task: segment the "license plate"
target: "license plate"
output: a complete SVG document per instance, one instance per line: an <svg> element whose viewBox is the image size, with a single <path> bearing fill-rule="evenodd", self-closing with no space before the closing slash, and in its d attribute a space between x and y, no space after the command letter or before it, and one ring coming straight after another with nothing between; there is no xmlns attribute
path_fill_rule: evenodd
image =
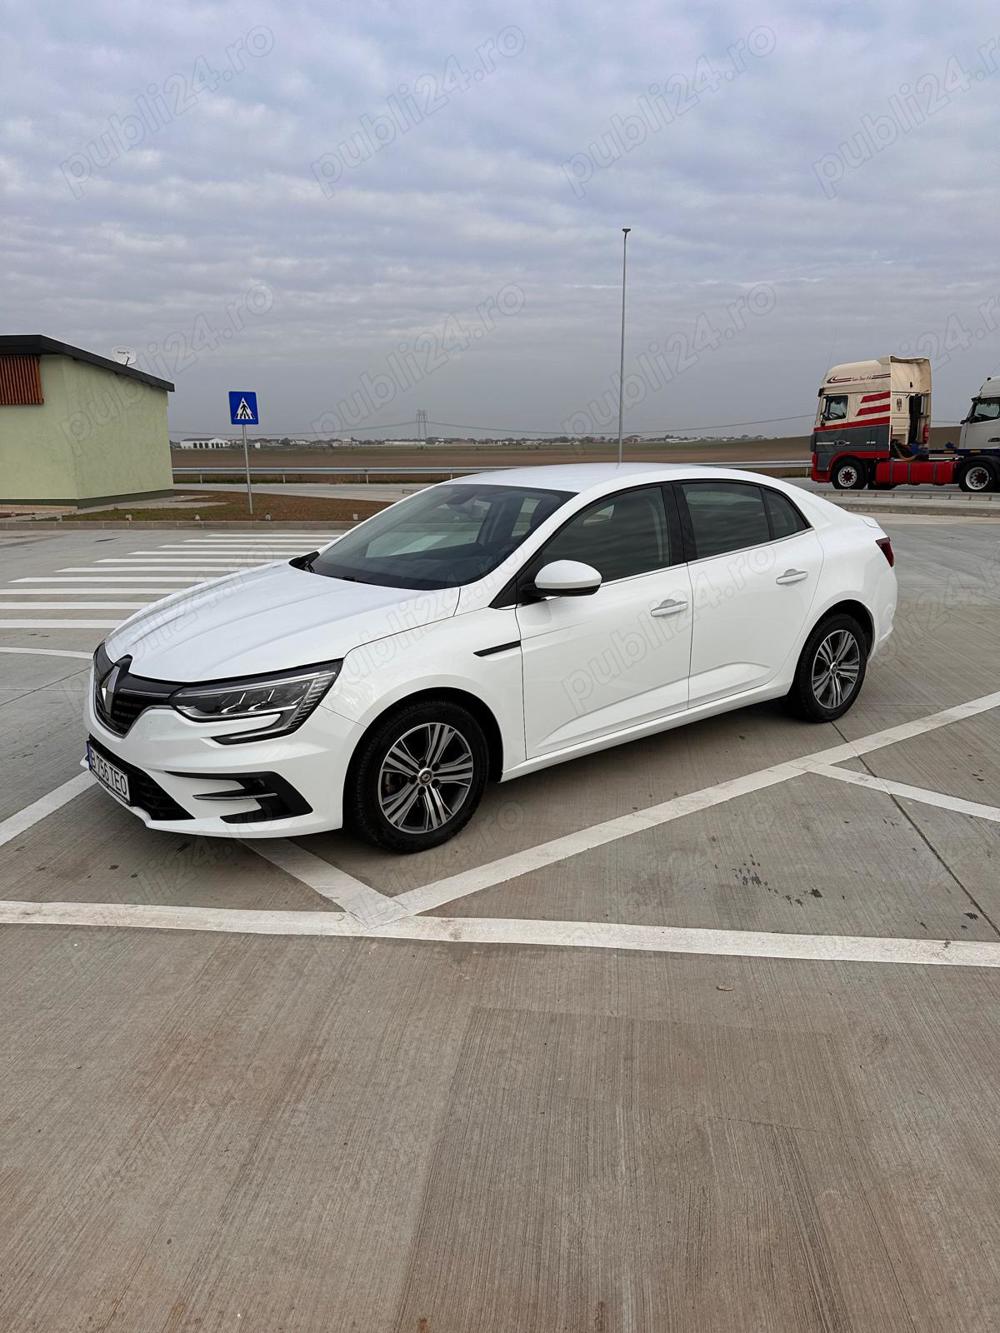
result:
<svg viewBox="0 0 1000 1333"><path fill-rule="evenodd" d="M87 750L87 759L90 770L95 777L108 791L126 804L131 804L130 799L129 779L127 774L96 751L88 743Z"/></svg>

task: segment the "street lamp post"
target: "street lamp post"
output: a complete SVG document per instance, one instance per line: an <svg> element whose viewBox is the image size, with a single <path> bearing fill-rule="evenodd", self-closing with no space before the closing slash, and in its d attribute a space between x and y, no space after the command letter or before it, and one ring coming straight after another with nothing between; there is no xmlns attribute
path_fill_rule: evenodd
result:
<svg viewBox="0 0 1000 1333"><path fill-rule="evenodd" d="M619 403L618 420L618 464L621 465L623 460L623 396L624 374L625 338L626 295L627 238L631 228L623 226L623 258L622 281L621 330L620 355Z"/></svg>

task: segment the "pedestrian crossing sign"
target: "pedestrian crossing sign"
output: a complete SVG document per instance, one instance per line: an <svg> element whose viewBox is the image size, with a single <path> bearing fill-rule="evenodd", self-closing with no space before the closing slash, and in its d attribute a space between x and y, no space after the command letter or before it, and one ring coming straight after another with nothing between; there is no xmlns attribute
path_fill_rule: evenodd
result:
<svg viewBox="0 0 1000 1333"><path fill-rule="evenodd" d="M257 396L255 391L228 391L231 425L259 425Z"/></svg>

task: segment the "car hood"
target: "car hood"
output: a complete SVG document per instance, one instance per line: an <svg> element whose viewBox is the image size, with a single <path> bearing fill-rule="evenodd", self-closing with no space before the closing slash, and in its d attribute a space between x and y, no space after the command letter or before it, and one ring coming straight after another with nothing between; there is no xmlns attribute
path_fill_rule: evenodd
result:
<svg viewBox="0 0 1000 1333"><path fill-rule="evenodd" d="M242 572L174 594L135 614L109 636L105 648L113 660L129 654L134 674L169 681L193 682L279 670L340 658L363 644L453 615L459 602L457 588L429 592L349 582L317 575L282 562Z"/></svg>

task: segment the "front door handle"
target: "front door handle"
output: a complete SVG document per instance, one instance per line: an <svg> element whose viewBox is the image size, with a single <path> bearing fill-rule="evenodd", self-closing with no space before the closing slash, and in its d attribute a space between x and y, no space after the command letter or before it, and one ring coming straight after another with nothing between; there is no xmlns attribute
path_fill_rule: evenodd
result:
<svg viewBox="0 0 1000 1333"><path fill-rule="evenodd" d="M808 571L793 569L789 569L775 579L776 583L780 585L787 585L796 583L808 578Z"/></svg>
<svg viewBox="0 0 1000 1333"><path fill-rule="evenodd" d="M663 617L678 614L686 610L688 606L688 602L684 600L667 599L653 608L650 613L653 617Z"/></svg>

